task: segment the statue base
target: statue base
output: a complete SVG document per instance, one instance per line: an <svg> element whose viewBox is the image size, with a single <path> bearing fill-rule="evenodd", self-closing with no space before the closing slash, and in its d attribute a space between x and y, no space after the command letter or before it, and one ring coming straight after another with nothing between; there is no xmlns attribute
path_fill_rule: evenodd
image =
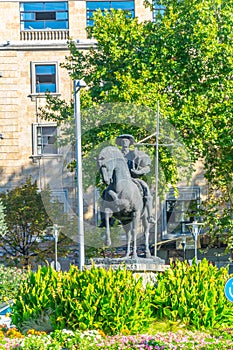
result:
<svg viewBox="0 0 233 350"><path fill-rule="evenodd" d="M99 267L109 269L110 267L113 269L117 269L120 267L124 268L124 267L128 270L140 272L161 272L166 270L169 266L165 264L165 260L158 258L160 257L142 258L125 258L127 257L119 258L111 258L105 257L107 258L94 258L88 261L88 262L85 266L87 267L85 268L90 268L93 263L96 267Z"/></svg>

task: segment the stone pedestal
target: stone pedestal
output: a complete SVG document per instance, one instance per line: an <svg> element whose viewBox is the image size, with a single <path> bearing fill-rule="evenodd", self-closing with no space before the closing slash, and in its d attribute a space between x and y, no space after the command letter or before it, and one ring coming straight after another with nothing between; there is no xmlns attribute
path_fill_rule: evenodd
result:
<svg viewBox="0 0 233 350"><path fill-rule="evenodd" d="M157 257L145 258L141 258L137 257L139 258L94 258L89 261L88 262L85 266L88 268L94 263L95 266L104 268L109 269L110 267L114 269L118 269L120 267L125 268L134 272L157 272L166 271L164 270L170 266L166 265L165 264L165 260L161 259Z"/></svg>

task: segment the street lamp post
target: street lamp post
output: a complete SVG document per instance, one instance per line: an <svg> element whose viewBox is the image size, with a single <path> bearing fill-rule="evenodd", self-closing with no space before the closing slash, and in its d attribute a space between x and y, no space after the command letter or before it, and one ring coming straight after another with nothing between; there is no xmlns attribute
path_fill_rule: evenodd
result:
<svg viewBox="0 0 233 350"><path fill-rule="evenodd" d="M157 102L156 122L156 135L155 154L155 227L154 240L155 244L154 249L154 256L156 259L157 255L157 251L158 233L158 187L159 167L159 112L160 114L159 107L159 102Z"/></svg>
<svg viewBox="0 0 233 350"><path fill-rule="evenodd" d="M52 234L54 239L54 261L51 262L51 267L58 271L61 269L61 266L59 262L58 261L58 245L59 231L62 226L56 225L58 224L53 224L53 226L51 226L47 227L47 228L52 230Z"/></svg>
<svg viewBox="0 0 233 350"><path fill-rule="evenodd" d="M183 237L181 244L181 245L183 249L183 259L185 262L186 258L186 237Z"/></svg>
<svg viewBox="0 0 233 350"><path fill-rule="evenodd" d="M58 271L58 265L57 250L58 241L59 229L57 224L54 224L53 227L53 234L55 245L55 257L54 266L56 271Z"/></svg>
<svg viewBox="0 0 233 350"><path fill-rule="evenodd" d="M77 197L78 205L77 209L78 223L78 233L79 255L79 269L82 270L84 266L85 262L84 241L84 236L83 213L83 197L82 174L82 161L81 138L81 124L80 101L80 89L86 87L86 83L82 80L74 80L74 112L75 124L76 146L76 170L77 192Z"/></svg>
<svg viewBox="0 0 233 350"><path fill-rule="evenodd" d="M155 200L155 219L154 230L155 228L154 235L154 257L157 258L157 252L158 232L158 184L159 164L159 145L160 147L159 140L159 120L160 114L159 105L159 101L157 101L156 122L156 132L138 142L137 145L144 145L153 146L155 149L155 196L154 194ZM154 135L156 139L155 143L146 143L144 142L153 137Z"/></svg>
<svg viewBox="0 0 233 350"><path fill-rule="evenodd" d="M199 234L201 229L201 225L203 225L203 223L198 223L195 219L192 223L186 224L189 228L190 226L191 231L194 241L195 260L197 263L197 242Z"/></svg>
<svg viewBox="0 0 233 350"><path fill-rule="evenodd" d="M155 195L154 193L155 201L155 220L154 229L155 227L154 236L154 257L157 258L157 254L158 234L158 215L159 195L158 191L159 177L159 147L162 146L174 146L175 144L176 143L159 143L160 129L160 108L159 101L157 101L156 120L156 129L154 133L138 142L137 145L142 145L153 146L155 149ZM155 143L146 143L144 142L155 136ZM180 145L177 141L176 145ZM164 138L168 138L165 135Z"/></svg>

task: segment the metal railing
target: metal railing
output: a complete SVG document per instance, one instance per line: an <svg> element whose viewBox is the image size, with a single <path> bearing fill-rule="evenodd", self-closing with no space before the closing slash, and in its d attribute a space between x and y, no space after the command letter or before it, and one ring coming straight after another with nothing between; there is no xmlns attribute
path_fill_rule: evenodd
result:
<svg viewBox="0 0 233 350"><path fill-rule="evenodd" d="M41 40L68 40L69 38L69 31L67 30L42 30L44 31L36 30L25 30L20 32L20 40L28 41Z"/></svg>

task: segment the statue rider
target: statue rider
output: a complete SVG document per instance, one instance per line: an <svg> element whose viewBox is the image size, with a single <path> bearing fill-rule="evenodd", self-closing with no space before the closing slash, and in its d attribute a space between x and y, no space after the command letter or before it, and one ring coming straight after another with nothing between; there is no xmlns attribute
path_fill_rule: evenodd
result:
<svg viewBox="0 0 233 350"><path fill-rule="evenodd" d="M146 153L135 148L131 151L130 146L135 144L135 140L133 136L129 134L121 134L116 139L116 144L121 147L121 151L127 161L128 167L131 175L133 179L140 184L143 190L143 197L145 205L148 211L148 217L147 219L149 223L155 223L155 219L152 215L152 211L153 199L150 192L148 185L144 180L140 179L141 176L145 175L150 172L151 163L151 159Z"/></svg>

